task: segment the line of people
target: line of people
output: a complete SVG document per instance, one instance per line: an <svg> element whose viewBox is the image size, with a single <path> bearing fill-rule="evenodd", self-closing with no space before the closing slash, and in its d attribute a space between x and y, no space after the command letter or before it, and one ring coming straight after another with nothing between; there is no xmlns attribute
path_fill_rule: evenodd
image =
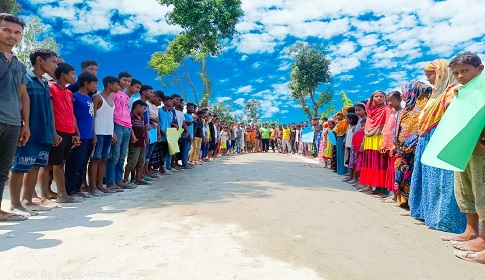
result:
<svg viewBox="0 0 485 280"><path fill-rule="evenodd" d="M479 56L466 52L450 60L439 59L427 64L424 71L431 86L422 82L414 81L404 84L401 90L388 92L375 91L369 99L361 103L345 107L332 118L312 121L315 136L307 148L299 153L306 155L310 154L322 163L344 177L343 181L353 185L361 192L380 198L384 203L395 203L400 207L410 211L400 214L421 220L431 228L455 234L442 236L442 240L449 241L456 248L455 255L465 260L485 263L485 170L485 129L477 143L462 143L475 146L473 154L464 172L454 172L427 165L420 161L432 136L454 97L460 93L460 88L481 74L484 68ZM481 94L485 99L485 91Z"/></svg>

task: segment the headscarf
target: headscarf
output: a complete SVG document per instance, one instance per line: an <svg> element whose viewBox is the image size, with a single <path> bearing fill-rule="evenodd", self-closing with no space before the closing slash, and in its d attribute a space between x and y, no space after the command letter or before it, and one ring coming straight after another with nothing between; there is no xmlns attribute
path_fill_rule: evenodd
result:
<svg viewBox="0 0 485 280"><path fill-rule="evenodd" d="M428 72L434 69L436 77L434 88L429 100L424 108L421 112L419 119L419 134L422 135L428 132L438 124L455 95L459 84L456 80L451 72L448 68L448 61L443 59L439 59L429 64L425 67L425 72Z"/></svg>
<svg viewBox="0 0 485 280"><path fill-rule="evenodd" d="M346 121L347 111L348 107L349 108L353 106L344 106L341 112L342 112L343 116L343 120L338 122L338 124L335 131L337 136L342 136L346 134L348 127L348 125Z"/></svg>
<svg viewBox="0 0 485 280"><path fill-rule="evenodd" d="M415 108L416 104L418 98L422 97L423 94L429 95L429 94L432 90L431 86L419 81L413 81L402 86L402 99L405 103L405 107L403 109L402 114L403 114L412 110Z"/></svg>
<svg viewBox="0 0 485 280"><path fill-rule="evenodd" d="M373 97L377 94L382 94L385 96L387 95L381 91L377 91L372 94L366 106L367 119L365 126L365 134L368 136L372 136L381 134L383 128L387 120L388 116L392 113L392 109L388 107L386 100L381 106L377 107L374 103Z"/></svg>

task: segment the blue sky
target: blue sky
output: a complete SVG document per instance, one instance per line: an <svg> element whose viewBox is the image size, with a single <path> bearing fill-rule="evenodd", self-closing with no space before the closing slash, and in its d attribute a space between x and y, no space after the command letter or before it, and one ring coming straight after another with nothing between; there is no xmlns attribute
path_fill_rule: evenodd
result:
<svg viewBox="0 0 485 280"><path fill-rule="evenodd" d="M388 91L399 88L403 83L416 79L426 81L422 70L426 63L438 58L450 59L463 51L476 52L485 60L485 2L481 0L457 0L441 1L419 0L355 0L351 1L319 0L243 0L244 17L237 26L240 35L228 44L225 52L219 57L209 59L208 72L214 86L212 101L231 102L234 114L242 114L243 102L253 98L261 101L260 113L264 119L276 119L285 123L306 119L296 101L291 99L287 85L290 74L291 57L286 56L287 49L296 42L327 45L326 53L331 60L332 87L337 94L334 102L340 103L338 94L342 89L348 92L352 100L366 99L376 89ZM22 16L36 14L49 28L49 34L62 46L60 56L78 68L83 59L95 59L100 63L99 76L112 75L127 70L144 83L149 84L168 93L181 93L176 87L164 89L156 80L157 74L146 66L151 54L156 51L163 51L168 41L181 30L176 26L169 26L163 18L170 8L161 6L154 0L119 0L115 1L99 0L20 0L24 10ZM195 73L196 69L189 64L192 77L196 82L201 97L202 87Z"/></svg>

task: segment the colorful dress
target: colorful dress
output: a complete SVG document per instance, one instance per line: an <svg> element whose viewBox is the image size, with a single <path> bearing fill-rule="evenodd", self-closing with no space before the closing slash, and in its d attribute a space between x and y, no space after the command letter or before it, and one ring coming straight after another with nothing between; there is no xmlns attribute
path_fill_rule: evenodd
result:
<svg viewBox="0 0 485 280"><path fill-rule="evenodd" d="M384 127L382 132L383 138L380 149L385 151L385 153L389 155L387 156L388 160L388 167L386 172L386 176L385 187L389 192L396 192L395 185L395 171L394 167L396 159L396 156L390 156L390 152L394 147L394 137L393 132L395 128L396 124L396 116L400 111L393 111L389 116Z"/></svg>
<svg viewBox="0 0 485 280"><path fill-rule="evenodd" d="M408 200L411 186L411 178L414 168L414 164L415 152L418 141L418 120L419 114L426 104L429 98L432 88L421 82L415 81L402 86L403 100L406 104L403 110L397 115L396 126L394 130L394 141L397 151L395 165L395 178L396 196L398 205L405 207L408 205L407 200Z"/></svg>
<svg viewBox="0 0 485 280"><path fill-rule="evenodd" d="M441 59L430 65L435 68L436 76L435 88L430 99L420 114L418 127L419 137L415 153L414 169L412 173L410 194L408 202L411 210L411 217L423 220L426 225L432 228L448 232L459 233L463 232L466 227L466 215L459 210L454 193L454 175L453 171L444 170L426 165L421 163L421 157L446 109L455 95L458 84L448 69L448 62ZM443 92L436 90L445 88Z"/></svg>

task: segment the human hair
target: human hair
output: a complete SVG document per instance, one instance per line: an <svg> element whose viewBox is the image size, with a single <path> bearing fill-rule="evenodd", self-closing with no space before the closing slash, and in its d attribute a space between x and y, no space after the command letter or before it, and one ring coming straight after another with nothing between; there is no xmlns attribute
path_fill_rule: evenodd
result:
<svg viewBox="0 0 485 280"><path fill-rule="evenodd" d="M364 110L365 112L366 108L366 107L364 103L357 103L359 104L355 104L354 107L358 107Z"/></svg>
<svg viewBox="0 0 485 280"><path fill-rule="evenodd" d="M176 98L181 98L181 96L177 94L172 94L171 97L175 99Z"/></svg>
<svg viewBox="0 0 485 280"><path fill-rule="evenodd" d="M348 115L347 113L347 118L351 121L350 124L353 125L357 125L359 119L357 115L354 113L349 113Z"/></svg>
<svg viewBox="0 0 485 280"><path fill-rule="evenodd" d="M58 80L60 78L62 74L69 74L69 72L74 71L75 71L75 68L71 65L67 63L58 63L58 67L55 71L55 76Z"/></svg>
<svg viewBox="0 0 485 280"><path fill-rule="evenodd" d="M326 117L324 117L320 120L327 121L328 121L328 118Z"/></svg>
<svg viewBox="0 0 485 280"><path fill-rule="evenodd" d="M85 83L98 82L98 80L97 76L91 73L87 72L82 72L78 77L78 82L80 86L80 87L84 87Z"/></svg>
<svg viewBox="0 0 485 280"><path fill-rule="evenodd" d="M144 101L140 100L136 100L132 105L132 112L139 106L148 107L148 106Z"/></svg>
<svg viewBox="0 0 485 280"><path fill-rule="evenodd" d="M14 23L20 25L22 28L23 30L26 26L26 23L21 19L15 15L7 13L0 13L0 22L2 22L2 21Z"/></svg>
<svg viewBox="0 0 485 280"><path fill-rule="evenodd" d="M93 65L98 66L98 62L94 60L85 60L81 62L81 69L85 69L90 66Z"/></svg>
<svg viewBox="0 0 485 280"><path fill-rule="evenodd" d="M481 60L479 56L473 53L469 52L465 52L457 56L450 61L449 66L450 68L461 64L467 64L471 65L476 68L477 67L478 67L482 64Z"/></svg>
<svg viewBox="0 0 485 280"><path fill-rule="evenodd" d="M184 101L184 99L182 98L180 98L180 103L183 103Z"/></svg>
<svg viewBox="0 0 485 280"><path fill-rule="evenodd" d="M341 112L337 112L336 115L337 116L341 116L342 117L345 115Z"/></svg>
<svg viewBox="0 0 485 280"><path fill-rule="evenodd" d="M163 101L165 102L166 101L173 100L173 97L169 96L164 96Z"/></svg>
<svg viewBox="0 0 485 280"><path fill-rule="evenodd" d="M312 120L317 121L319 120L317 119L319 118L315 117L313 118L312 119Z"/></svg>
<svg viewBox="0 0 485 280"><path fill-rule="evenodd" d="M190 102L186 104L186 107L190 107L191 106L195 108L193 109L197 108L197 105L193 103Z"/></svg>
<svg viewBox="0 0 485 280"><path fill-rule="evenodd" d="M149 85L142 85L140 89L140 92L143 92L149 90L153 90L153 87Z"/></svg>
<svg viewBox="0 0 485 280"><path fill-rule="evenodd" d="M132 78L132 76L129 72L125 71L121 72L118 75L118 79L122 80L120 79L124 78Z"/></svg>
<svg viewBox="0 0 485 280"><path fill-rule="evenodd" d="M401 92L399 91L392 91L388 93L387 96L387 97L392 98L401 99Z"/></svg>
<svg viewBox="0 0 485 280"><path fill-rule="evenodd" d="M361 125L366 123L366 118L362 118L364 119L361 119L360 123Z"/></svg>
<svg viewBox="0 0 485 280"><path fill-rule="evenodd" d="M133 78L131 81L130 87L131 86L133 86L139 84L141 86L142 86L142 82L140 80Z"/></svg>
<svg viewBox="0 0 485 280"><path fill-rule="evenodd" d="M204 110L201 109L197 111L196 114L198 115L202 115L208 113Z"/></svg>
<svg viewBox="0 0 485 280"><path fill-rule="evenodd" d="M110 84L119 83L120 81L119 79L113 76L106 76L104 77L102 82L104 87L106 87Z"/></svg>
<svg viewBox="0 0 485 280"><path fill-rule="evenodd" d="M347 114L354 113L355 113L355 107L351 106L353 107L349 107L347 110Z"/></svg>
<svg viewBox="0 0 485 280"><path fill-rule="evenodd" d="M41 57L44 61L45 60L53 56L56 56L56 58L58 54L55 52L49 49L43 48L36 48L30 53L29 58L32 65L33 67L36 63L37 57Z"/></svg>
<svg viewBox="0 0 485 280"><path fill-rule="evenodd" d="M155 90L157 91L153 92L154 96L162 99L163 100L165 96L164 92L160 90Z"/></svg>

